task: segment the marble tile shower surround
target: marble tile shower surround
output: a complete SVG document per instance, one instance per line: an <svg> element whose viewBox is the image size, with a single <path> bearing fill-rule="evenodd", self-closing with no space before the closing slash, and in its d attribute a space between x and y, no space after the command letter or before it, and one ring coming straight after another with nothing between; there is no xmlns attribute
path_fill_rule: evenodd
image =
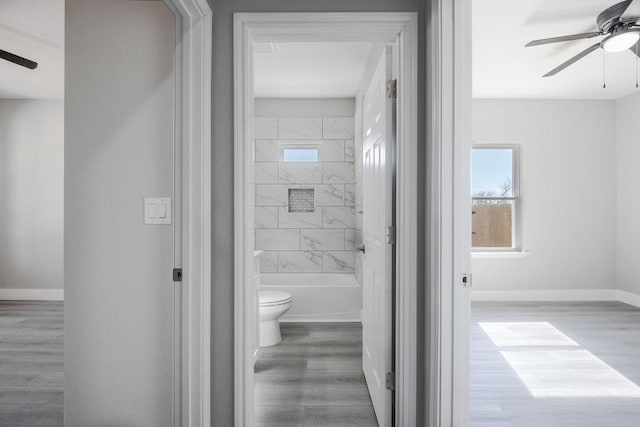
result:
<svg viewBox="0 0 640 427"><path fill-rule="evenodd" d="M354 117L282 117L266 118L255 118L254 136L255 140L254 167L255 187L255 249L264 251L261 260L261 273L325 273L354 274L356 261L355 251L356 231L356 150L354 138ZM308 188L314 190L314 211L307 213L290 213L288 206L289 188ZM282 162L281 150L285 147L318 147L319 153L319 162Z"/></svg>

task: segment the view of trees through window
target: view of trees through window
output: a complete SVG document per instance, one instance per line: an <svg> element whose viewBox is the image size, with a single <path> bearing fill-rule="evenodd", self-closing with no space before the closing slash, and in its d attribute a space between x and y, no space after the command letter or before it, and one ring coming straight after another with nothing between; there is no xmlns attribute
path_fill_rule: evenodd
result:
<svg viewBox="0 0 640 427"><path fill-rule="evenodd" d="M473 199L472 210L472 248L514 248L514 227L515 207L517 192L514 188L514 149L499 147L474 147L472 155L472 195Z"/></svg>

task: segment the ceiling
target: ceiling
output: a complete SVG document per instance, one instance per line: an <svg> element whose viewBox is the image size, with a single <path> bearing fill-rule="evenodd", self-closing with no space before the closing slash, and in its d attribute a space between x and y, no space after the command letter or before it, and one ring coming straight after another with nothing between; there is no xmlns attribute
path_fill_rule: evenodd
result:
<svg viewBox="0 0 640 427"><path fill-rule="evenodd" d="M606 55L606 86L603 90L603 50L598 50L555 76L543 79L543 74L593 43L594 39L523 48L527 42L534 39L596 30L596 15L617 0L472 0L473 16L473 96L481 98L556 98L579 99L617 99L635 92L636 59L630 51ZM372 47L371 43L302 43L259 43L254 57L255 73L255 93L257 97L321 98L354 97ZM36 70L29 70L0 60L0 98L62 98L64 94L64 0L0 0L0 47L40 63Z"/></svg>
<svg viewBox="0 0 640 427"><path fill-rule="evenodd" d="M7 61L0 60L0 98L63 98L64 94L64 0L0 0L0 48L35 61L39 64L35 71L21 67Z"/></svg>
<svg viewBox="0 0 640 427"><path fill-rule="evenodd" d="M288 42L286 43L256 43L254 51L254 95L259 98L346 98L355 96L366 66L373 43L329 42Z"/></svg>
<svg viewBox="0 0 640 427"><path fill-rule="evenodd" d="M635 88L636 76L636 56L630 51L606 54L606 88L603 88L603 49L599 50L577 62L555 76L545 78L541 76L603 37L598 38L524 48L526 42L536 39L593 31L597 31L596 18L600 12L618 2L614 0L472 0L473 16L473 96L480 98L554 98L577 99L617 99L640 90Z"/></svg>

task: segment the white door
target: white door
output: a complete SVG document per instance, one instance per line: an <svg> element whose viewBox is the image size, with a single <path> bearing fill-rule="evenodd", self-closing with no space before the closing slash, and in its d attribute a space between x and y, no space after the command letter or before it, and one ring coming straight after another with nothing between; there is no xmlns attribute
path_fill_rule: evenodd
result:
<svg viewBox="0 0 640 427"><path fill-rule="evenodd" d="M65 202L65 426L106 426L169 427L173 425L173 402L172 389L174 334L174 284L172 279L175 217L172 224L144 224L145 198L174 198L174 91L175 17L162 1L100 1L66 0ZM157 203L148 209L156 218L169 215ZM180 205L174 205L173 213L180 212Z"/></svg>
<svg viewBox="0 0 640 427"><path fill-rule="evenodd" d="M392 414L391 404L392 392L386 388L385 377L392 369L392 245L387 243L387 230L392 224L392 182L393 164L392 151L394 140L392 121L393 117L394 101L386 96L386 83L391 77L391 48L386 48L381 57L363 100L363 242L365 249L363 260L363 370L377 418L380 426L390 426Z"/></svg>

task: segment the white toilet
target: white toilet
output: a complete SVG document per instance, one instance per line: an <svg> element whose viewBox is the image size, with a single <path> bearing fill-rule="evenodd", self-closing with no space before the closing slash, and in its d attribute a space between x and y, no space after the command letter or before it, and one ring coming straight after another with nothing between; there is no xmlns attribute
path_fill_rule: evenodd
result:
<svg viewBox="0 0 640 427"><path fill-rule="evenodd" d="M259 295L259 309L260 331L260 346L264 347L276 345L281 342L281 336L280 331L279 318L289 310L292 304L292 297L290 293L279 291L270 291L260 290Z"/></svg>

